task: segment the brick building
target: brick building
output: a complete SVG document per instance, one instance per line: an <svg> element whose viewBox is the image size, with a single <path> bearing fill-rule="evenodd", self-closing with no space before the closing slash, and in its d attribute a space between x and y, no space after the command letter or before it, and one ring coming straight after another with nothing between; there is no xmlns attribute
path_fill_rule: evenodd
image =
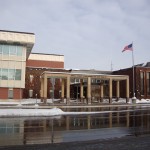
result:
<svg viewBox="0 0 150 150"><path fill-rule="evenodd" d="M69 81L71 85L70 96L75 99L81 97L80 86L80 78L82 81L82 76L86 76L88 74L91 81L91 88L90 92L92 93L88 92L91 98L94 97L98 99L103 95L102 97L111 97L109 98L117 97L117 98L121 97L126 98L128 94L128 84L127 79L129 75L129 86L130 90L129 93L129 97L133 97L133 68L128 68L115 71L111 72L107 71L89 70L64 70L64 55L49 54L37 53L31 53L33 47L35 42L35 37L34 33L21 32L0 30L0 99L9 99L32 98L41 98L41 75L45 72L59 72L63 74L66 72L71 75L71 79ZM150 98L150 61L149 63L136 65L134 70L135 80L135 96L140 99L143 98ZM55 91L52 88L52 80L49 76L46 80L47 82L47 93L45 97L50 98L53 96L56 98L61 98L61 85L62 79L55 77L54 87ZM85 98L87 95L87 79L83 79L83 91L82 93ZM100 85L103 86L103 91L100 95ZM74 78L74 74L81 75ZM117 75L118 80L112 76ZM64 90L64 98L66 93ZM109 92L111 88L111 93ZM63 84L66 86L66 83ZM123 75L122 77L119 75ZM97 74L97 76L94 75Z"/></svg>
<svg viewBox="0 0 150 150"><path fill-rule="evenodd" d="M28 98L33 97L31 98L36 98L36 94L37 94L37 98L40 98L40 78L41 74L45 71L55 71L57 72L64 71L64 57L63 55L49 54L35 53L31 53L28 60L27 59L26 65L25 86L25 88L23 92L23 98ZM58 98L60 93L60 80L57 79L55 83L55 98ZM48 89L47 94L48 98L50 98L52 97L51 93L52 94L51 90L52 86L51 81L52 80L48 79Z"/></svg>
<svg viewBox="0 0 150 150"><path fill-rule="evenodd" d="M63 70L64 66L64 57L63 55L49 54L35 53L31 53L28 60L27 59L26 68L25 88L23 92L23 98L28 98L33 97L31 98L36 98L36 94L37 94L37 98L40 98L40 83L41 85L40 78L41 74L45 71L55 71L59 72ZM59 97L60 85L59 80L56 80L56 82L55 89L56 87L55 93L55 97L57 98ZM51 86L52 88L51 82L52 81L48 80L48 89L47 94L48 98L51 98Z"/></svg>
<svg viewBox="0 0 150 150"><path fill-rule="evenodd" d="M135 65L134 69L135 89L135 96L139 99L143 99L141 98L148 99L150 98L150 62L145 63L147 64L141 64ZM130 93L130 97L133 97L133 68L131 68L133 67L119 70L113 72L114 75L118 74L121 75L128 75L129 77ZM122 90L121 93L121 97L124 97L124 92L123 92L124 90ZM124 82L122 81L121 85L123 89L124 89Z"/></svg>

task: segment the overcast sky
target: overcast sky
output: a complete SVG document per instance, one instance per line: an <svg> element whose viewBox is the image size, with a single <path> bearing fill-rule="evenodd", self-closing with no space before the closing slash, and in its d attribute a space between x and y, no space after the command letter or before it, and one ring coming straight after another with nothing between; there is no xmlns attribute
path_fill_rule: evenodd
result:
<svg viewBox="0 0 150 150"><path fill-rule="evenodd" d="M65 55L65 68L80 69L88 69L111 70L111 61L113 70L123 69L132 66L132 51L127 51L122 53L123 48L127 45L133 42L134 54L134 64L144 63L150 61L150 0L0 0L0 30L6 30L35 33L36 41L32 52L36 53L59 54Z"/></svg>

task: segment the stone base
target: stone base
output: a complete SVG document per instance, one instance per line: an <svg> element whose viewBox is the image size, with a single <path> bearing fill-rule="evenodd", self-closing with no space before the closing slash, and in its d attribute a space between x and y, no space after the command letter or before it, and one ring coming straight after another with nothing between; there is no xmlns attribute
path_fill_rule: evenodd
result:
<svg viewBox="0 0 150 150"><path fill-rule="evenodd" d="M126 101L127 104L129 102L129 98L127 96Z"/></svg>
<svg viewBox="0 0 150 150"><path fill-rule="evenodd" d="M136 104L136 97L133 97L132 99L132 103L135 104Z"/></svg>
<svg viewBox="0 0 150 150"><path fill-rule="evenodd" d="M67 98L66 100L66 104L69 105L70 103L70 98Z"/></svg>
<svg viewBox="0 0 150 150"><path fill-rule="evenodd" d="M119 97L116 97L116 101L119 101Z"/></svg>
<svg viewBox="0 0 150 150"><path fill-rule="evenodd" d="M88 98L88 105L92 104L91 103L91 98Z"/></svg>
<svg viewBox="0 0 150 150"><path fill-rule="evenodd" d="M44 104L48 103L47 102L47 98L44 98Z"/></svg>
<svg viewBox="0 0 150 150"><path fill-rule="evenodd" d="M101 104L103 101L103 97L101 97L100 100Z"/></svg>
<svg viewBox="0 0 150 150"><path fill-rule="evenodd" d="M111 105L112 101L112 98L109 98L109 102Z"/></svg>

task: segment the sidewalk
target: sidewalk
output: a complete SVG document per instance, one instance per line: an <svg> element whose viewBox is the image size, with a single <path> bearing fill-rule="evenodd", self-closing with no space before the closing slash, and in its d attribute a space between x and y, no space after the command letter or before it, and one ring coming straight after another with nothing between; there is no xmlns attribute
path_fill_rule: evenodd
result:
<svg viewBox="0 0 150 150"><path fill-rule="evenodd" d="M4 147L0 147L0 149L15 150L30 150L28 149L35 150L33 149L40 150L114 150L112 149L119 150L145 150L150 148L150 135L144 135L140 136L125 136L127 137L109 139L101 140L90 141L82 142L61 143L48 144L36 145L28 145L18 146L14 146L8 147L10 146Z"/></svg>

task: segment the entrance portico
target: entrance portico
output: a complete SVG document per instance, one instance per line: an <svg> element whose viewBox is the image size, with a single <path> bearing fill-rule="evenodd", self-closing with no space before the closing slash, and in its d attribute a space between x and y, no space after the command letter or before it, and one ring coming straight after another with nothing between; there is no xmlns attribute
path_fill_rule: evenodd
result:
<svg viewBox="0 0 150 150"><path fill-rule="evenodd" d="M104 94L104 86L103 81L108 81L108 91L109 103L112 103L113 91L112 93L113 89L112 82L116 82L116 98L119 99L120 95L120 81L126 80L126 102L130 101L129 100L129 77L126 75L118 75L100 74L91 74L81 73L63 72L48 72L46 71L42 73L41 78L41 99L47 100L47 79L50 78L54 78L61 79L61 99L64 100L66 95L66 103L69 104L70 104L70 91L71 79L74 78L80 79L80 85L79 83L80 89L80 99L82 100L84 99L83 80L86 80L87 89L86 94L87 92L86 98L86 102L87 104L91 104L92 97L91 92L92 83L92 79L96 79L102 81L98 83L100 88L99 92L100 98L100 102L103 102ZM66 90L66 94L65 93Z"/></svg>

